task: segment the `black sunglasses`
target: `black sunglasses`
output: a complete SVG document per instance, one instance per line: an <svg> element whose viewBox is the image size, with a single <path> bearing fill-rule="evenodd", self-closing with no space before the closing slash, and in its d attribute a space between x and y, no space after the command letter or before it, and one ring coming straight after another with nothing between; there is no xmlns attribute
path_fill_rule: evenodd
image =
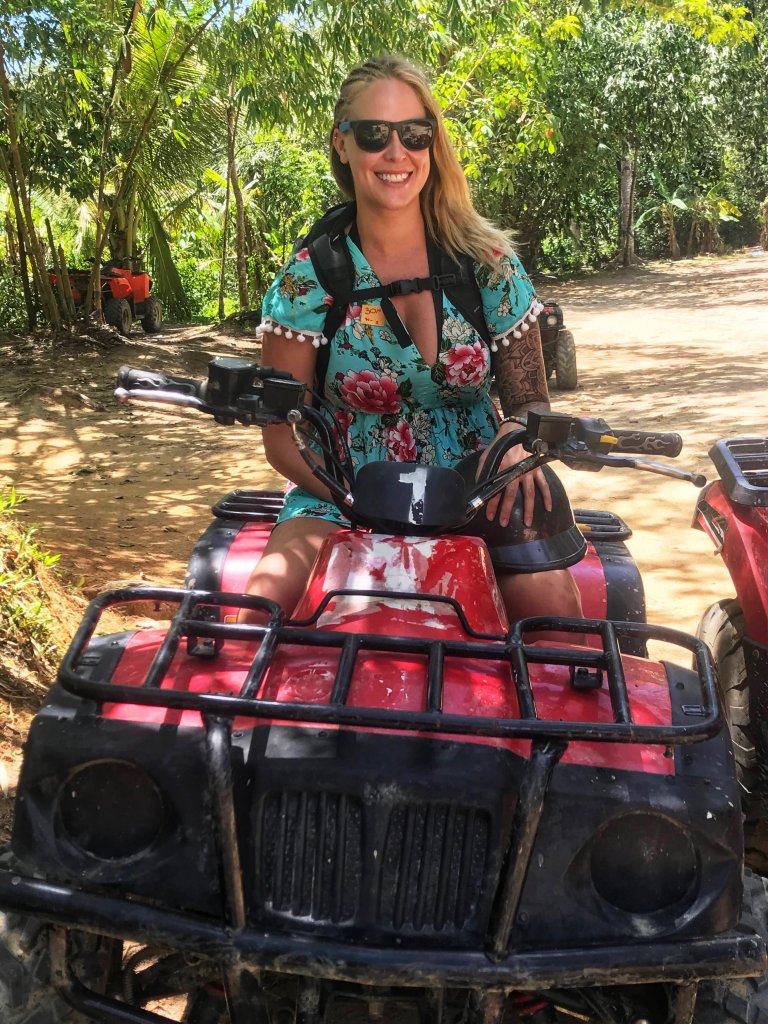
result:
<svg viewBox="0 0 768 1024"><path fill-rule="evenodd" d="M362 150L373 153L382 151L386 148L393 130L397 132L403 146L410 150L417 151L429 148L433 142L437 121L426 117L393 122L382 120L343 120L338 123L338 130L342 132L352 130L357 146Z"/></svg>

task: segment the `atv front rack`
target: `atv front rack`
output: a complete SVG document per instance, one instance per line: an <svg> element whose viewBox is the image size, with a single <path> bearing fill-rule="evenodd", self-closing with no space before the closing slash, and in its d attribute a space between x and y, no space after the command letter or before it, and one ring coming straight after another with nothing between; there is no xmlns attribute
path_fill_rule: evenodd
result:
<svg viewBox="0 0 768 1024"><path fill-rule="evenodd" d="M63 687L80 697L103 703L155 706L207 714L364 728L554 741L596 741L670 746L698 742L714 736L722 725L710 653L703 642L675 630L640 623L553 617L526 618L516 623L506 635L473 631L460 605L454 599L439 595L387 591L339 590L328 593L309 619L287 620L279 606L263 598L219 592L139 587L109 591L92 601L60 667L58 678ZM635 723L618 643L629 636L658 641L682 648L694 656L699 692L682 710L691 722L656 725ZM137 685L118 684L97 676L87 647L106 608L138 602L173 603L179 607L142 682ZM340 632L318 628L317 623L330 602L339 597L373 598L406 603L426 601L451 605L467 638L454 640ZM350 706L347 701L359 652L423 657L426 676L426 705L421 712ZM520 712L518 717L460 715L443 712L444 664L449 659L481 659L510 667ZM341 651L328 703L270 701L258 696L277 649L294 646ZM225 641L260 641L238 695L193 693L163 685L183 639L190 654L215 658ZM530 664L569 666L573 687L590 688L607 683L614 722L542 719L538 714L530 676ZM601 647L535 646L527 640L537 633L554 631L598 637ZM224 610L255 609L267 615L266 625L210 621Z"/></svg>

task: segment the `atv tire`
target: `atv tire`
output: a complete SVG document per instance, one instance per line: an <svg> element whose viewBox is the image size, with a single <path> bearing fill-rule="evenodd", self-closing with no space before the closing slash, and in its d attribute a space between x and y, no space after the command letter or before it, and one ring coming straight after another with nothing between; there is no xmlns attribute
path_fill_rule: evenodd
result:
<svg viewBox="0 0 768 1024"><path fill-rule="evenodd" d="M146 307L148 311L145 316L141 319L141 324L145 333L159 333L162 328L162 306L159 300L155 298L148 298Z"/></svg>
<svg viewBox="0 0 768 1024"><path fill-rule="evenodd" d="M693 1024L768 1024L768 973L755 978L749 978L702 982L699 987L693 1020ZM768 879L746 870L744 877L744 892L740 925L744 925L768 941Z"/></svg>
<svg viewBox="0 0 768 1024"><path fill-rule="evenodd" d="M115 327L119 333L126 337L130 335L133 321L133 317L130 305L126 299L117 299L113 297L106 300L104 308L104 316L107 323Z"/></svg>
<svg viewBox="0 0 768 1024"><path fill-rule="evenodd" d="M555 362L553 357L548 358L545 354L544 359L544 365L547 382L550 380L555 370Z"/></svg>
<svg viewBox="0 0 768 1024"><path fill-rule="evenodd" d="M557 387L561 390L576 390L578 382L575 341L571 331L561 330L558 334L556 343L555 362L555 372Z"/></svg>
<svg viewBox="0 0 768 1024"><path fill-rule="evenodd" d="M739 781L745 791L750 794L756 790L759 779L754 733L751 722L750 699L743 646L744 628L744 615L737 600L727 599L715 603L707 609L698 625L696 635L709 646L717 670L718 682L733 746Z"/></svg>
<svg viewBox="0 0 768 1024"><path fill-rule="evenodd" d="M746 861L749 867L762 873L768 873L768 817L766 813L768 790L761 775L756 746L756 735L751 719L751 707L743 644L745 626L743 612L737 600L728 599L712 604L704 614L697 628L697 637L705 642L710 648L717 671L718 682L734 751L738 779L742 789L746 854Z"/></svg>

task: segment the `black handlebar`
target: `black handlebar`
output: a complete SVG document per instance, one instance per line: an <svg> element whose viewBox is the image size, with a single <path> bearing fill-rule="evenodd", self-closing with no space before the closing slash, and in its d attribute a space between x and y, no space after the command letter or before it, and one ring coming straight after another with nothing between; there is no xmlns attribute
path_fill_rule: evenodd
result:
<svg viewBox="0 0 768 1024"><path fill-rule="evenodd" d="M623 429L610 431L618 439L618 443L611 450L620 453L641 454L655 456L663 456L673 458L679 455L683 446L683 439L679 434L671 432L659 432Z"/></svg>

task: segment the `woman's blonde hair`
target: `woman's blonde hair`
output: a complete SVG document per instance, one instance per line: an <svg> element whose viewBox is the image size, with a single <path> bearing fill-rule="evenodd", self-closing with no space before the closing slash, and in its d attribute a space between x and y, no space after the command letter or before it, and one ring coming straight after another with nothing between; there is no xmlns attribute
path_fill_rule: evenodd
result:
<svg viewBox="0 0 768 1024"><path fill-rule="evenodd" d="M334 112L333 129L349 115L356 96L374 82L387 79L398 79L413 88L423 103L426 115L435 119L437 126L431 150L431 167L429 176L420 197L422 211L427 229L437 244L452 255L461 252L468 254L477 262L495 269L503 255L511 252L510 237L477 213L473 206L467 181L447 134L440 110L431 92L425 73L410 61L398 55L385 55L372 59L352 70L343 83ZM331 167L334 177L342 192L353 198L355 193L353 180L349 165L342 163L334 147L331 130Z"/></svg>

